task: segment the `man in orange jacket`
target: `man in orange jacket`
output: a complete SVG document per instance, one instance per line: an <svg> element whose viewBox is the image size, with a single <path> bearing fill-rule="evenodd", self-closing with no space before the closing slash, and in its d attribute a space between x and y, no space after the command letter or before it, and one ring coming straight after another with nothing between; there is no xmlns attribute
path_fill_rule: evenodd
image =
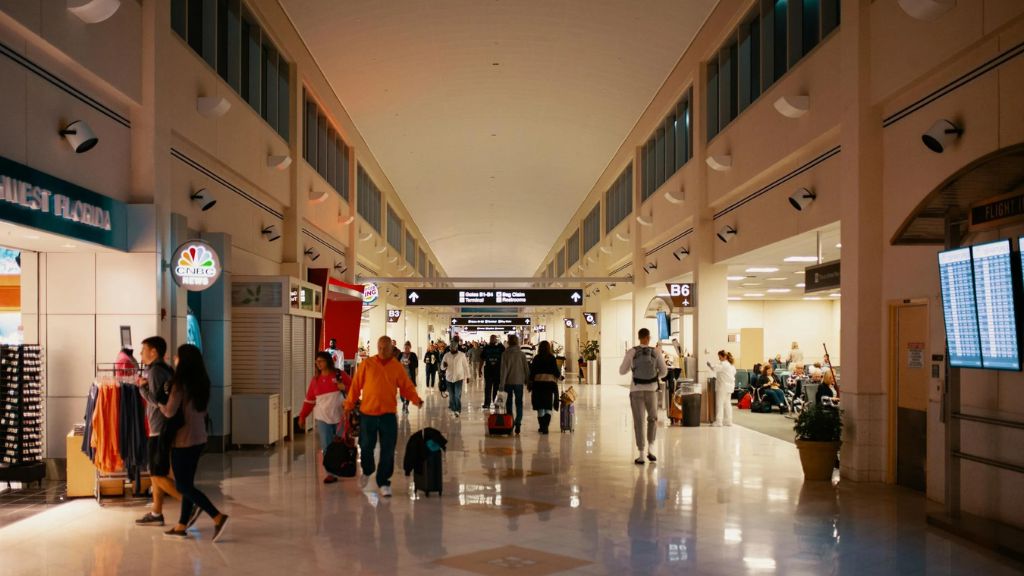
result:
<svg viewBox="0 0 1024 576"><path fill-rule="evenodd" d="M403 397L422 409L423 403L401 362L394 358L393 343L389 337L381 336L377 343L378 354L360 363L344 406L347 412L353 410L357 401L361 400L361 413L359 438L362 473L360 480L361 487L366 488L370 477L376 469L376 480L382 497L392 497L390 480L393 473L397 438L397 395L400 390ZM374 452L379 438L381 446L381 455L379 468L374 462Z"/></svg>

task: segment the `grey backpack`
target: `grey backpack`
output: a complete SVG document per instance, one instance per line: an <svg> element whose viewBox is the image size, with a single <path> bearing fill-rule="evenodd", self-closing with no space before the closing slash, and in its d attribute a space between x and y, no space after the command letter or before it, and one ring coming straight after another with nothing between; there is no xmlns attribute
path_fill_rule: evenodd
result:
<svg viewBox="0 0 1024 576"><path fill-rule="evenodd" d="M632 379L635 384L650 384L658 382L658 372L655 349L643 346L638 346L634 348L634 355L632 365Z"/></svg>

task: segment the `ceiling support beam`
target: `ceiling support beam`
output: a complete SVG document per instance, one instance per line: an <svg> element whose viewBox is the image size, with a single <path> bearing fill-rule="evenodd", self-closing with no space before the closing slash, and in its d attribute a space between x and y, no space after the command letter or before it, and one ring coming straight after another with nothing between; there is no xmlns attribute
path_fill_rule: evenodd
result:
<svg viewBox="0 0 1024 576"><path fill-rule="evenodd" d="M374 277L357 275L357 282L374 282L379 284L388 283L394 284L435 285L464 284L484 285L501 284L519 284L542 285L560 284L567 285L576 285L600 283L623 283L632 284L635 280L631 277L612 277L608 276L592 277L545 278L535 277L447 277L430 279L413 277Z"/></svg>

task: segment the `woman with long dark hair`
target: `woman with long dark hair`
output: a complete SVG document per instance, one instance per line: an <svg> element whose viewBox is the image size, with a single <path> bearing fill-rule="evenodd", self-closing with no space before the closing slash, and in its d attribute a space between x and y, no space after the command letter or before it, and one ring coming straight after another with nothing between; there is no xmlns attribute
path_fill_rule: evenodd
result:
<svg viewBox="0 0 1024 576"><path fill-rule="evenodd" d="M330 353L323 351L315 353L316 374L310 381L302 410L298 417L300 427L304 429L307 417L312 414L316 422L316 427L320 441L321 451L325 456L336 435L336 430L343 417L342 405L345 393L351 384L351 380L345 372L335 369ZM328 472L323 481L326 485L337 482L338 478Z"/></svg>
<svg viewBox="0 0 1024 576"><path fill-rule="evenodd" d="M549 427L558 394L558 383L561 373L549 342L545 340L540 343L537 353L530 366L531 405L538 414L539 430L540 434L548 434Z"/></svg>
<svg viewBox="0 0 1024 576"><path fill-rule="evenodd" d="M200 509L206 512L214 521L213 543L218 541L223 534L228 517L217 509L205 494L194 485L198 462L207 442L206 418L211 392L211 382L200 350L195 345L185 344L178 348L175 360L175 371L172 381L170 397L167 403L159 405L164 415L178 426L172 446L171 465L175 478L176 487L182 495L182 505L178 523L165 534L176 537L186 537L188 528L198 519Z"/></svg>

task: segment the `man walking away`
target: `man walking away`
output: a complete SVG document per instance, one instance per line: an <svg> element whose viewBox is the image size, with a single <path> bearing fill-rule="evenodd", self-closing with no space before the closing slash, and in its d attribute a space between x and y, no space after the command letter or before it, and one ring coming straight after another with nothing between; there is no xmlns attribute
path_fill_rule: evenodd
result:
<svg viewBox="0 0 1024 576"><path fill-rule="evenodd" d="M644 424L646 420L646 459L652 462L657 460L653 453L653 446L656 437L657 423L657 392L658 380L667 376L667 368L661 354L650 346L650 331L646 328L641 328L638 333L639 345L627 351L619 370L622 375L631 373L632 382L630 394L630 400L633 417L635 438L639 455L634 462L638 465L644 465L645 447Z"/></svg>
<svg viewBox="0 0 1024 576"><path fill-rule="evenodd" d="M159 408L159 404L167 404L170 392L170 381L174 372L164 360L167 348L166 340L159 336L153 336L143 340L141 353L142 361L147 368L137 382L140 393L147 402L146 411L149 425L148 452L153 501L151 511L135 522L139 526L164 526L162 508L165 494L181 501L181 496L170 476L170 463L171 443L168 437L161 443L160 436L166 420ZM189 527L198 517L199 509L197 507L190 520Z"/></svg>
<svg viewBox="0 0 1024 576"><path fill-rule="evenodd" d="M532 344L530 334L525 334L520 347L528 362L528 363L532 364L534 358L536 353L536 347Z"/></svg>
<svg viewBox="0 0 1024 576"><path fill-rule="evenodd" d="M482 370L483 362L482 358L483 346L482 342L472 342L470 350L470 359L472 371L470 376L470 380L474 381L475 385L479 383Z"/></svg>
<svg viewBox="0 0 1024 576"><path fill-rule="evenodd" d="M485 383L485 394L482 408L487 409L492 403L497 392L500 381L501 363L502 354L504 353L504 347L499 343L497 335L491 335L489 344L483 348L482 354L483 366L483 372Z"/></svg>
<svg viewBox="0 0 1024 576"><path fill-rule="evenodd" d="M506 413L512 414L513 395L515 400L515 410L514 431L516 435L520 434L523 408L523 401L524 387L530 372L528 361L519 346L518 336L511 334L508 338L509 347L502 354L500 377L500 389L505 390L508 394L506 402Z"/></svg>
<svg viewBox="0 0 1024 576"><path fill-rule="evenodd" d="M455 417L459 419L462 409L462 397L463 385L470 375L470 365L466 354L460 351L458 339L454 338L449 351L442 360L442 366L446 371L446 376L448 384L449 402L449 407Z"/></svg>
<svg viewBox="0 0 1024 576"><path fill-rule="evenodd" d="M382 335L377 342L378 354L366 360L360 364L344 406L347 413L354 410L357 401L361 401L361 414L359 438L362 474L360 478L360 486L366 488L370 476L376 471L376 480L382 497L392 497L391 478L393 473L397 435L397 395L399 391L416 406L422 408L423 403L403 366L395 359L391 338ZM379 439L381 447L379 468L374 461L374 451Z"/></svg>

